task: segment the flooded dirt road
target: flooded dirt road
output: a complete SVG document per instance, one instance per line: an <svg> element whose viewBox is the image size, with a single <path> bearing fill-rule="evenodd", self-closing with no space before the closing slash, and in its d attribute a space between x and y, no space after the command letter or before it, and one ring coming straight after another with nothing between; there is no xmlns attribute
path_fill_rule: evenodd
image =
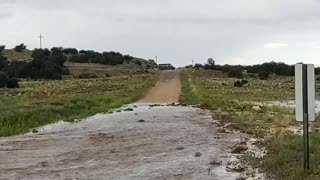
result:
<svg viewBox="0 0 320 180"><path fill-rule="evenodd" d="M209 127L212 120L211 114L207 111L194 108L184 107L150 107L144 104L137 104L132 112L119 112L111 114L99 114L77 123L59 123L40 128L40 133L0 139L0 179L118 179L134 179L138 180L145 179L234 179L235 174L226 172L225 167L226 162L230 155L227 151L234 140L238 138L236 134L226 136L220 134L218 139L216 130ZM222 165L208 165L211 160L222 161Z"/></svg>
<svg viewBox="0 0 320 180"><path fill-rule="evenodd" d="M113 113L99 114L75 123L61 122L39 128L39 132L12 137L0 138L0 179L98 179L117 180L172 179L195 179L204 180L208 179L221 180L235 179L237 174L226 172L226 164L230 156L230 146L234 145L239 139L239 134L219 134L216 127L212 127L212 121L211 112L191 107L153 106L149 104L138 103L129 105ZM163 81L169 82L169 92L176 92L176 82L178 75L175 71L162 75ZM177 99L176 94L172 96L162 96L161 101L170 102ZM154 88L150 94L162 94L160 90ZM148 95L145 101L159 100L154 97ZM166 89L161 81L157 87Z"/></svg>

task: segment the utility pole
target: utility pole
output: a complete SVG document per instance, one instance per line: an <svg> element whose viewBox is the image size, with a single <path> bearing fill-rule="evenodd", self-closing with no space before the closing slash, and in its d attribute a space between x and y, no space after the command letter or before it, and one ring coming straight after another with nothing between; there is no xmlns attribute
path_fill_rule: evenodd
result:
<svg viewBox="0 0 320 180"><path fill-rule="evenodd" d="M156 60L156 64L158 64L158 57L156 55L155 60Z"/></svg>
<svg viewBox="0 0 320 180"><path fill-rule="evenodd" d="M40 34L39 39L40 37L40 49L42 49L42 38L43 38L45 37Z"/></svg>

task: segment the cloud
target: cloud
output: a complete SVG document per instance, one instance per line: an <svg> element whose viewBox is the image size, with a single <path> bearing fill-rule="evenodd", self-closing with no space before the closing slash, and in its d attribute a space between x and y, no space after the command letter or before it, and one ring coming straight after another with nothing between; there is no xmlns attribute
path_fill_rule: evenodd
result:
<svg viewBox="0 0 320 180"><path fill-rule="evenodd" d="M264 48L268 49L272 49L286 47L288 46L288 44L283 42L271 42L273 43L268 43L264 45Z"/></svg>
<svg viewBox="0 0 320 180"><path fill-rule="evenodd" d="M58 46L73 47L80 49L90 49L102 51L119 51L125 54L147 58L159 57L159 62L164 63L168 62L177 65L191 64L192 58L201 63L205 62L207 58L211 57L215 59L217 63L223 64L227 63L231 64L246 63L251 64L256 62L283 59L288 63L293 63L299 58L318 59L317 49L310 47L311 42L320 38L320 10L320 1L314 0L254 0L242 0L238 1L230 0L200 0L196 2L192 0L95 0L88 1L84 0L55 0L54 3L50 0L0 0L0 33L5 34L1 39L1 43L5 43L8 47L12 47L19 43L24 42L30 48L38 47L38 34L42 32L45 36L44 43L46 47ZM275 49L281 47L281 52ZM265 53L268 47L268 54Z"/></svg>

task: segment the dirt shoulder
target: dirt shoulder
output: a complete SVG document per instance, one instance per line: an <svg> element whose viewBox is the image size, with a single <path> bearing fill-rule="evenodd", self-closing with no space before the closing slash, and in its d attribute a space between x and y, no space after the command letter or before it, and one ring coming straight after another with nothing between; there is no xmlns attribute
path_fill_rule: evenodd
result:
<svg viewBox="0 0 320 180"><path fill-rule="evenodd" d="M156 84L149 92L145 97L143 100L144 103L168 103L179 102L179 100L181 89L180 75L179 71L175 70L173 71L169 70L171 71L163 71L161 72L159 81Z"/></svg>

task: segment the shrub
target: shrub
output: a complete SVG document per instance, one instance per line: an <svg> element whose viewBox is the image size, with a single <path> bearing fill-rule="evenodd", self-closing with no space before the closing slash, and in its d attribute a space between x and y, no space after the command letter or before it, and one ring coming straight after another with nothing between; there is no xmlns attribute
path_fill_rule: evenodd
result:
<svg viewBox="0 0 320 180"><path fill-rule="evenodd" d="M260 71L258 75L260 79L261 80L267 80L269 77L269 73L265 71L261 71L261 73Z"/></svg>
<svg viewBox="0 0 320 180"><path fill-rule="evenodd" d="M19 83L18 79L14 78L10 78L7 82L7 87L10 88L19 88Z"/></svg>
<svg viewBox="0 0 320 180"><path fill-rule="evenodd" d="M4 69L8 64L7 58L1 55L3 54L0 54L0 55L0 70Z"/></svg>
<svg viewBox="0 0 320 180"><path fill-rule="evenodd" d="M6 86L8 79L7 75L3 72L0 72L0 88L2 88Z"/></svg>
<svg viewBox="0 0 320 180"><path fill-rule="evenodd" d="M240 69L235 68L228 71L228 77L231 77L240 78L238 79L243 78L243 75Z"/></svg>
<svg viewBox="0 0 320 180"><path fill-rule="evenodd" d="M243 86L249 83L247 80L242 80L241 82L242 86Z"/></svg>
<svg viewBox="0 0 320 180"><path fill-rule="evenodd" d="M74 55L78 54L78 50L74 48L65 48L67 49L63 49L63 53L66 54L70 54Z"/></svg>
<svg viewBox="0 0 320 180"><path fill-rule="evenodd" d="M83 73L78 75L78 79L92 79L97 78L99 77L95 74L91 73Z"/></svg>
<svg viewBox="0 0 320 180"><path fill-rule="evenodd" d="M25 50L27 46L22 43L22 44L15 46L14 50L17 52L21 52Z"/></svg>
<svg viewBox="0 0 320 180"><path fill-rule="evenodd" d="M4 45L0 45L0 53L2 53L5 49L6 46Z"/></svg>
<svg viewBox="0 0 320 180"><path fill-rule="evenodd" d="M64 68L62 72L63 75L70 75L71 73L69 69L68 68Z"/></svg>
<svg viewBox="0 0 320 180"><path fill-rule="evenodd" d="M84 63L88 63L90 58L89 56L85 54L86 55L75 55L69 58L70 63L71 62Z"/></svg>
<svg viewBox="0 0 320 180"><path fill-rule="evenodd" d="M234 83L234 87L242 87L243 86L241 82L242 81L237 81Z"/></svg>
<svg viewBox="0 0 320 180"><path fill-rule="evenodd" d="M110 74L106 73L105 76L106 77L112 77Z"/></svg>

